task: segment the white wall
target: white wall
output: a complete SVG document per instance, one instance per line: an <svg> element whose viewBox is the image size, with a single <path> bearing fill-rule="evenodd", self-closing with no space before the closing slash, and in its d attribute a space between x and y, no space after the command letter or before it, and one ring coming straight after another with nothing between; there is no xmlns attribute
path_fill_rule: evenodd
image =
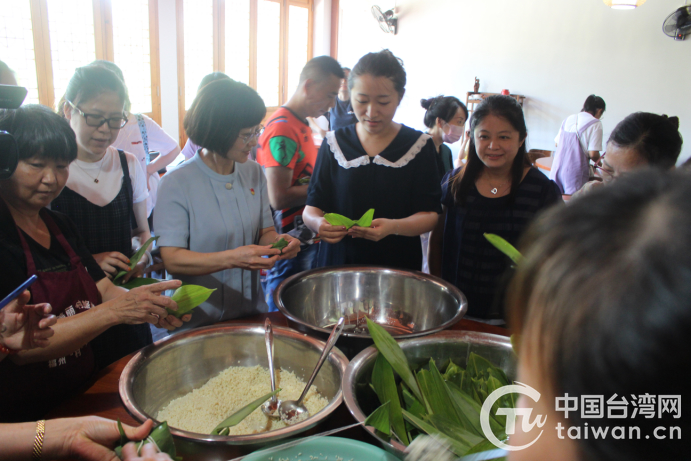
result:
<svg viewBox="0 0 691 461"><path fill-rule="evenodd" d="M660 29L664 19L682 4L684 0L652 0L632 11L611 10L599 0L349 0L340 2L339 62L351 68L364 53L388 48L403 60L408 76L407 90L396 120L422 130L423 110L418 103L421 98L440 94L454 95L465 101L466 91L472 91L475 75L481 80L480 91L497 92L504 88L527 97L524 107L529 131L528 148L554 149L553 141L563 118L580 110L586 97L592 93L603 97L608 106L603 119L605 140L618 121L634 111L646 111L679 116L681 132L686 141L679 162L691 156L691 89L690 80L691 37L679 42L665 36ZM377 4L384 10L392 8L396 2L399 25L398 35L382 33L370 12L371 5Z"/></svg>

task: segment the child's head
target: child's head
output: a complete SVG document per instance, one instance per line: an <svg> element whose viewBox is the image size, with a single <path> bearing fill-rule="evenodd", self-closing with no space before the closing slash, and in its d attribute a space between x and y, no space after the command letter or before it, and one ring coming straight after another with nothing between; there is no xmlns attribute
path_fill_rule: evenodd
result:
<svg viewBox="0 0 691 461"><path fill-rule="evenodd" d="M515 459L539 459L547 444L561 453L551 453L549 459L613 460L681 459L680 440L670 440L675 434L670 427L681 427L680 432L689 432L688 418L658 417L658 396L680 396L690 385L682 376L691 363L688 335L691 328L691 175L644 171L623 178L611 186L542 215L526 232L520 246L526 260L518 266L507 300L512 327L519 336L519 381L524 380L543 395L536 407L549 411L544 435L530 449L516 453ZM626 397L628 414L625 418L586 419L582 417L582 396L603 396L605 405L614 394L616 402ZM640 395L655 396L653 418L631 417ZM564 412L555 412L555 397L578 397L578 409L564 420ZM593 428L624 427L624 440L616 440L611 432L605 439L593 437ZM537 436L539 430L515 436L517 446ZM558 439L554 427L561 421L564 440ZM570 435L576 435L576 426L582 431L580 440L570 440ZM640 439L635 439L637 432L632 427L639 427ZM666 440L655 440L656 436L665 436ZM655 433L657 426L666 428Z"/></svg>

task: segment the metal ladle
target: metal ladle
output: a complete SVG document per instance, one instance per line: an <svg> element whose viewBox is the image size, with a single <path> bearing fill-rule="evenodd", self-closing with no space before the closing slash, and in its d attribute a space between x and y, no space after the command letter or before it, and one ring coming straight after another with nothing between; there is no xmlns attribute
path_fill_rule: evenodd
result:
<svg viewBox="0 0 691 461"><path fill-rule="evenodd" d="M318 362L302 393L297 401L289 400L281 402L278 409L281 420L288 425L295 424L309 417L309 411L302 403L309 389L341 333L343 329L345 318L341 317L331 333L323 350Z"/></svg>
<svg viewBox="0 0 691 461"><path fill-rule="evenodd" d="M275 382L275 375L273 357L273 335L271 322L269 318L267 318L264 323L265 331L265 341L268 359L269 368L271 385L271 391L274 392L276 387ZM275 394L271 399L264 403L261 408L263 413L268 417L274 419L279 419L278 409L281 402Z"/></svg>

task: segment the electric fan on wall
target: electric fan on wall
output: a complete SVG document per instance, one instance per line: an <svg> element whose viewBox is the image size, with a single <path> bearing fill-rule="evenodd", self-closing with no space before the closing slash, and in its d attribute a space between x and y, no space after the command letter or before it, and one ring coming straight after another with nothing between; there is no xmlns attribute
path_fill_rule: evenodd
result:
<svg viewBox="0 0 691 461"><path fill-rule="evenodd" d="M374 5L371 9L372 13L374 17L378 22L381 29L386 33L390 33L395 35L397 32L397 19L394 15L393 10L388 10L382 13L382 9L378 6Z"/></svg>
<svg viewBox="0 0 691 461"><path fill-rule="evenodd" d="M691 33L691 6L682 6L666 18L663 24L663 31L667 36L672 37L676 40L684 40L687 34Z"/></svg>

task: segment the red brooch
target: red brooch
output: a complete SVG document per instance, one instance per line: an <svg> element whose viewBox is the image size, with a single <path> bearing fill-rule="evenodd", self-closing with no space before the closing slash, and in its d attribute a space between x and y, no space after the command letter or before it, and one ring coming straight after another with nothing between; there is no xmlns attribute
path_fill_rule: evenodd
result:
<svg viewBox="0 0 691 461"><path fill-rule="evenodd" d="M250 191L252 195L255 195L255 192L253 188L251 188Z"/></svg>

